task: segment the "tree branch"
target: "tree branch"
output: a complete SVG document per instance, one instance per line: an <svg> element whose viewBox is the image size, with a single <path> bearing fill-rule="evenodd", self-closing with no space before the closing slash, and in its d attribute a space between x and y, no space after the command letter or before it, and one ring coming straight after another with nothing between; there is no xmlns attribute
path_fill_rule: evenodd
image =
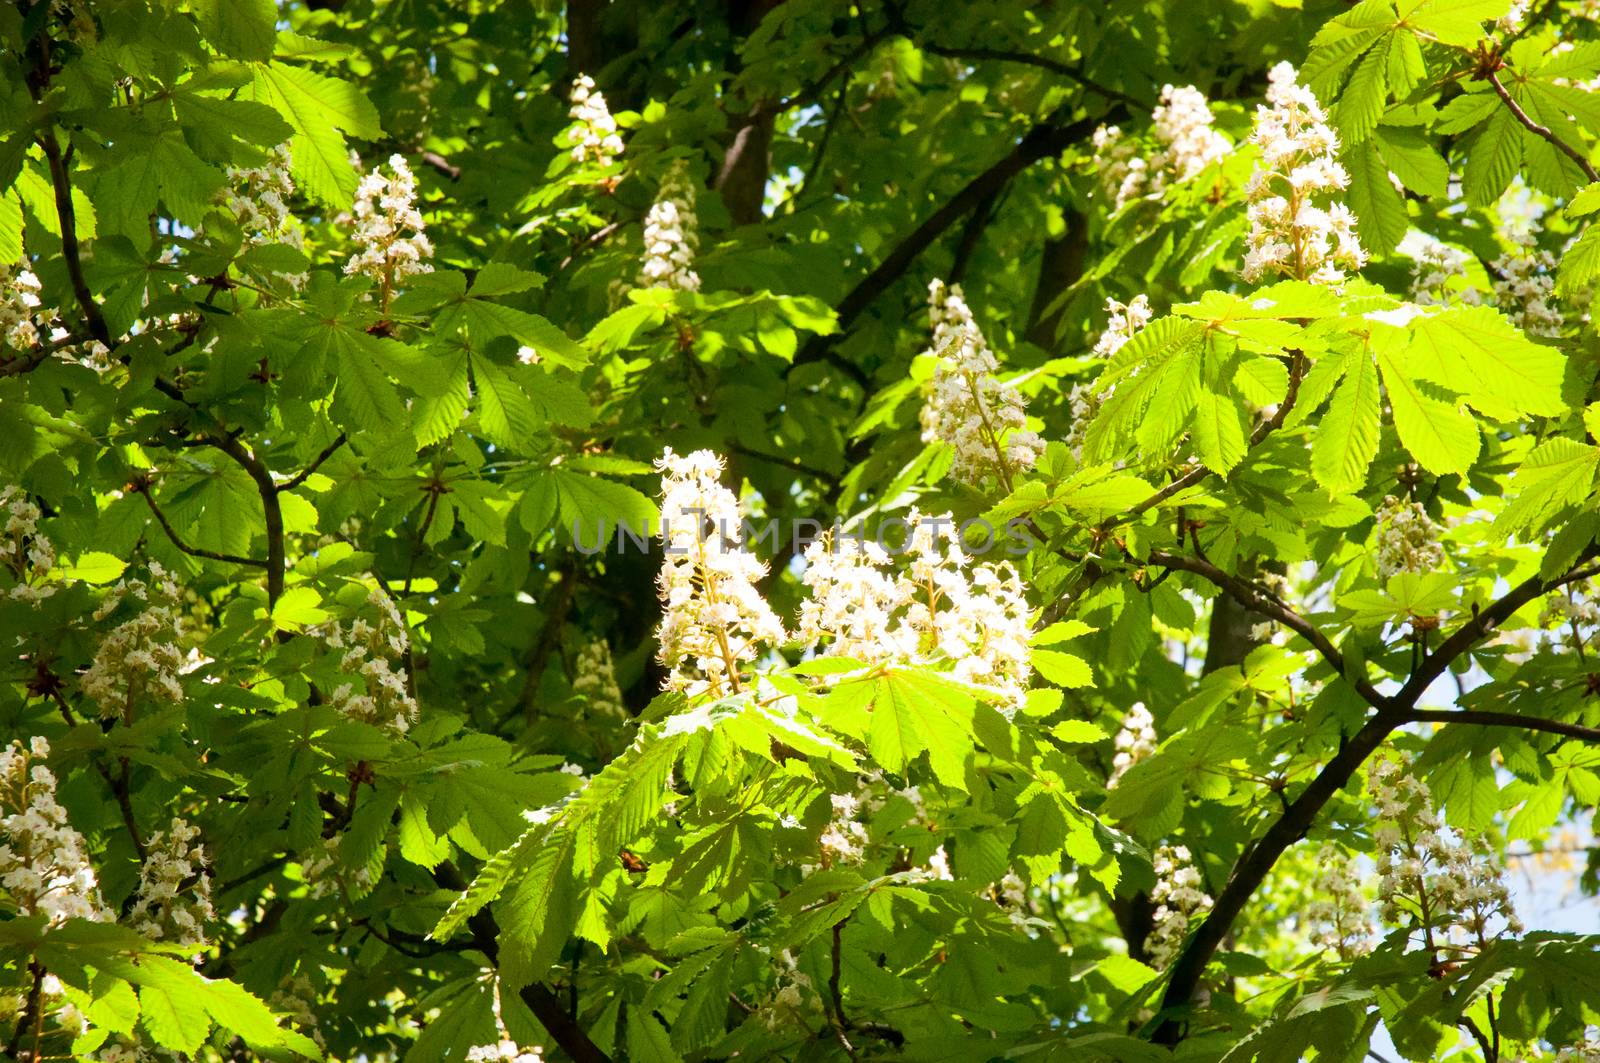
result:
<svg viewBox="0 0 1600 1063"><path fill-rule="evenodd" d="M154 500L147 481L139 480L132 485L135 491L143 497L152 513L172 544L185 554L201 558L265 569L268 565L265 560L228 554L189 546L181 539Z"/></svg>
<svg viewBox="0 0 1600 1063"><path fill-rule="evenodd" d="M1484 76L1504 104L1518 121L1530 132L1547 141L1575 162L1582 170L1590 182L1600 181L1600 174L1585 155L1557 135L1549 128L1534 121L1511 96L1495 72L1489 71Z"/></svg>
<svg viewBox="0 0 1600 1063"><path fill-rule="evenodd" d="M1464 710L1412 710L1406 714L1406 722L1435 722L1447 724L1469 724L1515 728L1530 731L1555 734L1594 743L1600 743L1600 729L1546 718L1533 717L1507 712Z"/></svg>
<svg viewBox="0 0 1600 1063"><path fill-rule="evenodd" d="M277 492L289 491L301 485L312 475L348 441L347 433L341 431L338 436L314 458L312 462L298 474L276 487Z"/></svg>
<svg viewBox="0 0 1600 1063"><path fill-rule="evenodd" d="M906 272L915 259L961 218L997 194L1007 183L1035 162L1055 156L1090 133L1102 120L1085 117L1061 125L1055 115L1036 124L1010 151L977 176L929 216L846 294L836 307L840 335L844 334L859 316ZM822 361L833 363L864 387L868 378L861 368L836 356L828 337L812 336L795 357L790 368ZM1114 121L1115 114L1105 117L1104 121Z"/></svg>
<svg viewBox="0 0 1600 1063"><path fill-rule="evenodd" d="M1187 555L1157 550L1150 552L1148 563L1166 568L1189 572L1202 577L1247 608L1293 631L1311 644L1336 673L1344 677L1371 706L1381 707L1387 700L1363 674L1350 668L1342 653L1320 629L1273 595L1205 560Z"/></svg>

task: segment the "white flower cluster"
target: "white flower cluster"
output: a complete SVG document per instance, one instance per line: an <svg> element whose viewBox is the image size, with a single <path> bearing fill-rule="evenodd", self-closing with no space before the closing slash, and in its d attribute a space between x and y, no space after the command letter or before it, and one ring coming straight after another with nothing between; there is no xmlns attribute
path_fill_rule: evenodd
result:
<svg viewBox="0 0 1600 1063"><path fill-rule="evenodd" d="M1430 239L1422 243L1413 256L1410 296L1412 302L1424 306L1479 305L1483 296L1469 283L1465 281L1466 267L1472 257L1466 252L1437 240Z"/></svg>
<svg viewBox="0 0 1600 1063"><path fill-rule="evenodd" d="M1591 1032L1590 1038L1579 1044L1565 1046L1560 1049L1555 1057L1555 1063L1600 1063L1600 1040L1594 1039Z"/></svg>
<svg viewBox="0 0 1600 1063"><path fill-rule="evenodd" d="M658 659L671 670L667 687L690 694L721 696L741 690L741 668L757 659L766 648L785 641L784 627L755 585L765 574L766 566L744 548L742 520L738 498L718 482L723 470L723 459L706 449L681 457L668 448L655 465L662 473L661 530L666 550L657 583L664 614L658 632Z"/></svg>
<svg viewBox="0 0 1600 1063"><path fill-rule="evenodd" d="M40 283L25 259L14 263L0 263L0 331L7 345L18 351L30 351L41 341Z"/></svg>
<svg viewBox="0 0 1600 1063"><path fill-rule="evenodd" d="M1044 450L1044 440L1026 428L1026 404L1018 390L994 377L999 366L973 316L959 285L948 286L938 278L930 283L930 317L933 328L933 344L929 351L939 362L926 392L920 416L923 442L946 441L954 450L952 473L957 479L978 487L994 476L1009 490L1012 471L1032 467Z"/></svg>
<svg viewBox="0 0 1600 1063"><path fill-rule="evenodd" d="M101 642L89 669L82 675L81 690L98 704L100 717L128 719L139 700L180 706L186 697L180 680L187 656L179 644L179 621L181 598L178 588L158 562L149 563L149 581L136 578L121 580L95 610L95 620L106 619L127 600L143 603L137 613L111 630Z"/></svg>
<svg viewBox="0 0 1600 1063"><path fill-rule="evenodd" d="M222 202L236 216L247 245L282 244L298 249L303 248L304 232L287 204L294 193L291 150L287 142L272 149L266 161L259 167L230 167L226 172L229 187L222 194Z"/></svg>
<svg viewBox="0 0 1600 1063"><path fill-rule="evenodd" d="M1421 503L1401 501L1393 496L1387 496L1377 511L1377 529L1376 558L1380 579L1386 581L1392 576L1402 572L1424 573L1436 569L1444 562L1444 553L1440 542L1441 528L1429 516Z"/></svg>
<svg viewBox="0 0 1600 1063"><path fill-rule="evenodd" d="M574 134L575 142L571 150L572 160L580 164L590 160L600 167L608 167L623 152L624 146L614 119L601 92L596 90L595 83L588 75L582 75L573 82L569 98L571 105L569 115L577 124Z"/></svg>
<svg viewBox="0 0 1600 1063"><path fill-rule="evenodd" d="M1160 148L1146 160L1135 145L1126 139L1118 126L1100 126L1094 133L1095 163L1104 192L1117 209L1137 197L1159 193L1170 183L1188 180L1227 155L1233 145L1212 127L1214 118L1205 95L1192 85L1180 87L1164 85L1159 103L1152 113L1152 129Z"/></svg>
<svg viewBox="0 0 1600 1063"><path fill-rule="evenodd" d="M644 227L645 256L637 280L638 285L645 288L661 288L685 291L700 291L701 281L693 266L695 253L699 242L695 204L696 195L694 185L683 164L674 165L663 180L656 199L646 216Z"/></svg>
<svg viewBox="0 0 1600 1063"><path fill-rule="evenodd" d="M274 1012L288 1017L299 1031L311 1037L321 1049L326 1049L326 1039L320 1028L320 1021L315 1007L318 995L309 978L304 975L285 975L280 981L278 987L266 1002Z"/></svg>
<svg viewBox="0 0 1600 1063"><path fill-rule="evenodd" d="M1455 836L1439 822L1427 785L1405 764L1391 758L1378 761L1369 774L1368 784L1378 818L1372 834L1378 846L1376 867L1380 880L1378 889L1382 918L1392 924L1409 923L1429 947L1465 940L1482 947L1495 935L1490 928L1497 924L1508 934L1517 935L1523 932L1501 872L1488 853Z"/></svg>
<svg viewBox="0 0 1600 1063"><path fill-rule="evenodd" d="M1370 905L1361 888L1361 876L1352 859L1336 846L1323 845L1315 860L1319 871L1316 883L1316 899L1306 907L1306 920L1312 929L1312 942L1319 947L1335 951L1343 961L1370 952L1373 935L1370 917Z"/></svg>
<svg viewBox="0 0 1600 1063"><path fill-rule="evenodd" d="M1497 304L1517 326L1530 335L1541 336L1559 336L1565 323L1563 312L1554 302L1554 279L1557 263L1554 255L1547 251L1537 249L1530 236L1521 238L1513 237L1516 248L1502 255L1491 264L1498 276L1493 285Z"/></svg>
<svg viewBox="0 0 1600 1063"><path fill-rule="evenodd" d="M1504 15L1500 16L1495 23L1496 29L1505 34L1511 34L1516 32L1523 26L1530 12L1533 0L1511 0L1510 6Z"/></svg>
<svg viewBox="0 0 1600 1063"><path fill-rule="evenodd" d="M955 678L996 692L1011 708L1022 704L1031 670L1029 608L1020 577L1011 563L974 563L961 543L957 524L949 514L927 516L913 509L905 520L910 529L902 552L906 564L897 570L889 553L873 543L847 539L814 542L806 551L807 567L802 578L811 595L802 607L797 637L811 647L826 640L826 653L872 664L891 662L952 663Z"/></svg>
<svg viewBox="0 0 1600 1063"><path fill-rule="evenodd" d="M25 491L13 485L0 488L0 517L5 520L3 536L0 540L0 565L7 569L16 581L6 596L37 605L41 600L54 594L55 588L44 583L55 563L56 554L50 539L39 532L38 523L42 515L38 506L31 501Z"/></svg>
<svg viewBox="0 0 1600 1063"><path fill-rule="evenodd" d="M585 699L589 715L625 719L629 717L615 676L613 656L609 644L604 637L596 637L583 644L576 657L572 685L573 693Z"/></svg>
<svg viewBox="0 0 1600 1063"><path fill-rule="evenodd" d="M1106 302L1107 324L1094 345L1093 352L1096 356L1109 359L1151 321L1153 314L1147 295L1140 293L1126 304L1109 297ZM1109 391L1103 393L1097 390L1093 381L1074 384L1068 395L1068 403L1071 422L1064 441L1075 458L1080 459L1089 424L1103 405Z"/></svg>
<svg viewBox="0 0 1600 1063"><path fill-rule="evenodd" d="M1014 871L1008 871L994 886L997 902L1005 911L1010 922L1017 930L1026 929L1035 912L1030 890L1026 882Z"/></svg>
<svg viewBox="0 0 1600 1063"><path fill-rule="evenodd" d="M381 164L361 179L353 209L356 226L353 238L359 249L344 266L346 275L367 275L380 285L386 300L397 282L408 276L433 271L428 260L433 254L432 244L424 232L424 219L416 207L416 180L404 158L395 153L388 159L393 177L383 175Z"/></svg>
<svg viewBox="0 0 1600 1063"><path fill-rule="evenodd" d="M469 1049L466 1056L467 1063L523 1063L543 1063L542 1050L537 1046L525 1049L512 1040L504 1039L495 1044L476 1046Z"/></svg>
<svg viewBox="0 0 1600 1063"><path fill-rule="evenodd" d="M1540 617L1540 626L1554 629L1556 641L1580 653L1600 626L1600 598L1596 597L1593 581L1585 581L1581 584L1570 584L1549 596Z"/></svg>
<svg viewBox="0 0 1600 1063"><path fill-rule="evenodd" d="M1159 741L1154 725L1153 717L1143 702L1135 702L1129 709L1122 725L1114 739L1113 771L1108 780L1108 787L1114 786L1131 767L1155 752Z"/></svg>
<svg viewBox="0 0 1600 1063"><path fill-rule="evenodd" d="M116 917L101 901L96 874L89 861L84 839L68 822L65 809L56 800L56 777L41 761L50 754L47 739L35 735L26 748L17 740L0 751L0 887L10 896L19 916L45 915L53 926L74 918L108 922Z"/></svg>
<svg viewBox="0 0 1600 1063"><path fill-rule="evenodd" d="M377 621L359 617L347 625L334 625L322 635L329 646L343 652L340 662L341 671L352 678L334 690L329 701L339 713L347 718L389 728L398 733L405 733L418 717L418 705L410 693L404 673L395 668L393 661L405 659L409 646L409 635L404 621L394 603L382 592L375 590L369 594L368 603Z"/></svg>
<svg viewBox="0 0 1600 1063"><path fill-rule="evenodd" d="M1313 198L1341 191L1349 185L1349 176L1337 159L1338 138L1327 122L1327 116L1310 89L1298 84L1295 67L1284 61L1272 68L1266 105L1259 106L1251 141L1260 148L1261 158L1247 188L1249 231L1242 275L1251 282L1274 274L1328 284L1342 281L1345 269L1359 270L1368 259L1356 233L1356 218L1346 205L1335 201L1325 208L1316 205Z"/></svg>
<svg viewBox="0 0 1600 1063"><path fill-rule="evenodd" d="M211 898L211 885L204 848L197 841L200 834L198 828L175 816L166 832L156 832L148 841L134 902L128 916L133 929L148 938L186 945L205 945L207 924L216 918Z"/></svg>
<svg viewBox="0 0 1600 1063"><path fill-rule="evenodd" d="M835 794L830 797L834 814L818 840L822 855L822 867L833 867L860 863L864 858L868 837L866 826L857 819L860 801L854 794Z"/></svg>
<svg viewBox="0 0 1600 1063"><path fill-rule="evenodd" d="M800 970L795 959L789 950L785 949L780 954L776 963L777 977L773 993L760 1009L760 1018L769 1031L796 1025L805 1025L811 1015L821 1010L821 1003L813 987L811 978Z"/></svg>
<svg viewBox="0 0 1600 1063"><path fill-rule="evenodd" d="M1154 853L1153 868L1157 880L1149 898L1156 905L1152 928L1145 945L1150 964L1159 970L1168 967L1177 956L1189 931L1193 919L1209 911L1214 903L1205 891L1203 877L1194 865L1190 851L1184 846L1163 845Z"/></svg>
<svg viewBox="0 0 1600 1063"><path fill-rule="evenodd" d="M147 1049L135 1042L114 1039L88 1058L100 1063L144 1063L155 1058Z"/></svg>
<svg viewBox="0 0 1600 1063"><path fill-rule="evenodd" d="M371 869L365 865L351 870L344 867L342 852L343 833L322 839L321 848L302 860L302 873L314 899L332 896L343 888L355 897L361 897L371 892L374 882Z"/></svg>

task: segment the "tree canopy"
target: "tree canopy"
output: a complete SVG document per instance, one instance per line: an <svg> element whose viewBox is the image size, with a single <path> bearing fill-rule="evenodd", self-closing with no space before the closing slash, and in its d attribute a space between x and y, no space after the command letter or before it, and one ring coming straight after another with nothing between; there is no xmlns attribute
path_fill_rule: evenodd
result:
<svg viewBox="0 0 1600 1063"><path fill-rule="evenodd" d="M0 1015L0 1045L15 1060L1365 1060L1600 1060L1600 936L1543 929L1518 910L1510 863L1572 860L1600 794L1600 352L1589 313L1600 271L1600 5L1591 0L1227 0L937 4L927 1L23 0L0 8Z"/></svg>

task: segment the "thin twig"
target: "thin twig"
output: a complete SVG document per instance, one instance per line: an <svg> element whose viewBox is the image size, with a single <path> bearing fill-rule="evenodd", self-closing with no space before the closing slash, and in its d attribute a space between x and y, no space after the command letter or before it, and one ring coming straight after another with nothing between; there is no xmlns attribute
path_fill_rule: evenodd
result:
<svg viewBox="0 0 1600 1063"><path fill-rule="evenodd" d="M143 497L158 523L172 544L185 554L200 558L266 569L268 564L265 560L229 554L191 546L184 542L155 502L147 482L139 481L134 484L134 490Z"/></svg>
<svg viewBox="0 0 1600 1063"><path fill-rule="evenodd" d="M1600 729L1561 721L1503 712L1466 710L1413 710L1407 714L1407 722L1434 722L1446 724L1467 724L1514 728L1536 732L1556 734L1589 742L1600 743Z"/></svg>
<svg viewBox="0 0 1600 1063"><path fill-rule="evenodd" d="M1600 172L1590 163L1585 155L1557 135L1549 128L1534 121L1512 97L1496 74L1492 71L1485 74L1486 79L1515 118L1530 132L1547 141L1575 162L1583 171L1590 182L1600 181Z"/></svg>
<svg viewBox="0 0 1600 1063"><path fill-rule="evenodd" d="M288 480L277 486L277 492L282 492L291 490L301 485L312 475L348 441L347 433L341 431L338 436L314 458L312 462L303 470Z"/></svg>

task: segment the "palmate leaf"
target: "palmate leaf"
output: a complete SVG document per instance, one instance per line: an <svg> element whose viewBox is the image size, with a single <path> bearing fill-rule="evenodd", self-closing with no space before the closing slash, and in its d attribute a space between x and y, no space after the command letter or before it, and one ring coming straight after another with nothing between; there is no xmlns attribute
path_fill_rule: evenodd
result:
<svg viewBox="0 0 1600 1063"><path fill-rule="evenodd" d="M374 141L383 134L376 111L360 90L347 82L301 67L274 61L252 65L252 81L243 91L243 97L275 108L296 132L290 144L296 180L308 194L327 205L345 210L353 199L358 179L350 163L344 133Z"/></svg>
<svg viewBox="0 0 1600 1063"><path fill-rule="evenodd" d="M893 669L869 681L872 685L866 741L871 755L886 770L899 774L922 753L927 752L935 776L946 785L965 790L965 760L975 747L971 721L976 699L970 690L934 673L915 669Z"/></svg>
<svg viewBox="0 0 1600 1063"><path fill-rule="evenodd" d="M1415 319L1409 344L1400 361L1414 375L1463 395L1467 404L1489 416L1507 420L1523 415L1554 415L1566 410L1561 394L1566 358L1558 349L1531 341L1497 310L1484 306L1461 306Z"/></svg>

